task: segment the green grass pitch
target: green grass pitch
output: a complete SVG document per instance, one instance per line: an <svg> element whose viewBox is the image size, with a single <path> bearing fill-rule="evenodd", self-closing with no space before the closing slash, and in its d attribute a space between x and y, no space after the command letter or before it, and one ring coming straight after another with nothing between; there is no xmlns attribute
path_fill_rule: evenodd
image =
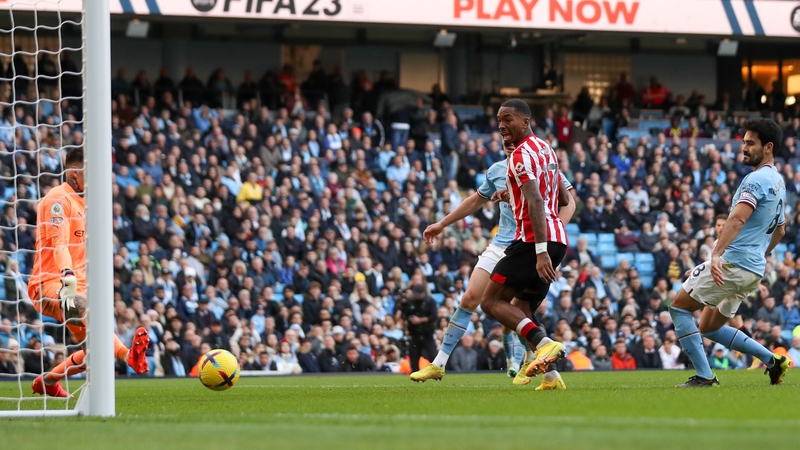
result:
<svg viewBox="0 0 800 450"><path fill-rule="evenodd" d="M87 418L53 419L0 419L0 447L4 449L104 449L180 449L184 448L251 449L451 449L546 448L571 449L679 449L797 448L800 438L800 371L791 370L782 386L772 387L761 371L719 372L722 388L679 390L672 386L687 379L689 372L565 373L568 391L536 392L537 379L528 387L515 387L504 374L447 375L442 382L413 383L404 376L343 376L243 378L228 392L213 392L203 387L197 379L118 380L117 385L117 418L106 420ZM16 383L0 383L0 396L14 396L18 390ZM9 403L0 403L0 410L12 407Z"/></svg>

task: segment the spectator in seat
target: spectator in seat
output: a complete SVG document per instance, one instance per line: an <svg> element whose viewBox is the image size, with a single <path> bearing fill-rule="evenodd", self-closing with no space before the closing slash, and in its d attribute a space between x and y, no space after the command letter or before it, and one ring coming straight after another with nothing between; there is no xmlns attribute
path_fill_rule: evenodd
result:
<svg viewBox="0 0 800 450"><path fill-rule="evenodd" d="M637 367L635 358L628 352L627 344L624 339L618 339L615 344L615 351L611 358L612 366L613 370L635 370Z"/></svg>
<svg viewBox="0 0 800 450"><path fill-rule="evenodd" d="M783 320L782 327L784 331L782 336L784 340L791 340L793 330L800 325L800 312L794 302L794 297L791 292L784 295L782 305L778 308L782 314Z"/></svg>
<svg viewBox="0 0 800 450"><path fill-rule="evenodd" d="M476 369L479 370L506 370L506 356L503 350L502 345L498 340L491 340L486 348L482 350L479 356Z"/></svg>
<svg viewBox="0 0 800 450"><path fill-rule="evenodd" d="M682 361L681 354L681 348L677 346L674 339L670 337L663 339L663 343L658 352L661 359L661 368L670 370L672 369L677 370L681 370L685 369L685 365Z"/></svg>
<svg viewBox="0 0 800 450"><path fill-rule="evenodd" d="M736 364L727 357L728 350L721 344L717 343L714 346L711 356L709 357L709 361L710 365L713 370L723 370L736 369Z"/></svg>
<svg viewBox="0 0 800 450"><path fill-rule="evenodd" d="M307 338L301 339L301 344L297 351L297 361L303 373L321 373L319 361L316 356L312 351L312 344L311 340Z"/></svg>
<svg viewBox="0 0 800 450"><path fill-rule="evenodd" d="M769 322L770 326L783 325L784 319L780 309L775 306L775 297L770 296L763 300L763 306L758 309L755 316L756 320Z"/></svg>
<svg viewBox="0 0 800 450"><path fill-rule="evenodd" d="M362 353L354 346L347 347L347 349L344 357L340 363L339 368L339 372L371 372L376 370L374 364L368 356Z"/></svg>
<svg viewBox="0 0 800 450"><path fill-rule="evenodd" d="M618 229L614 230L615 234L615 243L619 251L624 253L633 252L637 252L639 248L638 246L639 238L631 232L625 224L624 224Z"/></svg>
<svg viewBox="0 0 800 450"><path fill-rule="evenodd" d="M656 345L655 339L651 334L647 334L642 337L642 349L636 354L636 368L657 369L663 368L661 357Z"/></svg>
<svg viewBox="0 0 800 450"><path fill-rule="evenodd" d="M458 347L454 349L451 357L448 362L448 370L456 373L473 372L477 370L478 360L478 351L473 347L474 343L474 337L470 334L465 334L462 338Z"/></svg>
<svg viewBox="0 0 800 450"><path fill-rule="evenodd" d="M642 102L644 107L649 108L659 108L663 106L666 100L668 92L667 88L660 84L655 76L651 76L649 85L645 90L642 96Z"/></svg>
<svg viewBox="0 0 800 450"><path fill-rule="evenodd" d="M608 355L607 349L605 345L600 345L595 348L594 354L589 358L595 371L609 371L614 369L612 359Z"/></svg>

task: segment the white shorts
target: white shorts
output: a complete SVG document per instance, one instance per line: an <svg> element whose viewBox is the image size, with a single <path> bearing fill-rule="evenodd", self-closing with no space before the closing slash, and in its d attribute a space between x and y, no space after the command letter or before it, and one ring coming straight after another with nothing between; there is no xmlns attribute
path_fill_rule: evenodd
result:
<svg viewBox="0 0 800 450"><path fill-rule="evenodd" d="M723 286L718 286L711 275L711 265L710 261L705 262L692 269L690 276L683 284L683 289L695 300L711 308L717 308L723 316L733 318L743 300L750 294L756 290L763 277L735 266L722 260L724 282Z"/></svg>
<svg viewBox="0 0 800 450"><path fill-rule="evenodd" d="M490 274L492 273L499 260L504 256L505 248L494 244L489 244L480 256L475 268L479 268L484 270Z"/></svg>

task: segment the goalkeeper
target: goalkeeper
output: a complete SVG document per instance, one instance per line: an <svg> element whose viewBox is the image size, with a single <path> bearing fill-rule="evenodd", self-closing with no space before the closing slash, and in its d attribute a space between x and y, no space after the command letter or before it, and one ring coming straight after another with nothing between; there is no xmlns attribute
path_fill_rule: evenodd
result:
<svg viewBox="0 0 800 450"><path fill-rule="evenodd" d="M69 397L68 393L61 387L60 380L84 371L86 324L86 270L84 176L83 172L84 156L83 148L74 148L67 153L65 162L66 182L50 190L39 202L37 211L36 250L33 271L29 285L29 294L37 312L63 322L77 341L81 342L83 349L72 354L50 372L35 379L32 385L34 393L56 397ZM131 351L114 335L116 357L126 362L139 375L149 372L145 352L150 343L146 329L140 327L134 334Z"/></svg>

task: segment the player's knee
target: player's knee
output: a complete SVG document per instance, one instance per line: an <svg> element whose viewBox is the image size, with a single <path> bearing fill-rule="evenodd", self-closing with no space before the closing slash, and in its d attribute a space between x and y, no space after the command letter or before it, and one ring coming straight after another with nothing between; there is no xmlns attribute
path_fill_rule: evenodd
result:
<svg viewBox="0 0 800 450"><path fill-rule="evenodd" d="M474 311L480 303L479 301L479 297L471 292L470 290L467 290L462 297L460 302L460 306L470 311Z"/></svg>
<svg viewBox="0 0 800 450"><path fill-rule="evenodd" d="M67 320L73 320L75 319L80 320L84 317L86 310L86 298L81 295L75 295L74 301L75 307L70 309L65 312L65 316Z"/></svg>

